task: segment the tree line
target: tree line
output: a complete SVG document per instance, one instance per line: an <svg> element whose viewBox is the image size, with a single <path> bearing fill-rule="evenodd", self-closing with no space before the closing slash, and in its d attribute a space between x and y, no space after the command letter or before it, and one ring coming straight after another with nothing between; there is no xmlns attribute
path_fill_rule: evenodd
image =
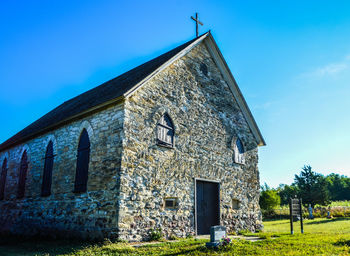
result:
<svg viewBox="0 0 350 256"><path fill-rule="evenodd" d="M290 199L295 197L302 198L304 206L311 204L312 207L317 204L322 205L327 205L332 201L341 201L350 200L350 178L346 176L333 173L326 176L313 171L311 166L308 165L303 167L301 172L299 175L295 175L294 181L291 185L281 184L276 188L270 188L265 182L265 185L261 187L260 204L261 209L266 210L271 210L280 205L284 205L288 204Z"/></svg>

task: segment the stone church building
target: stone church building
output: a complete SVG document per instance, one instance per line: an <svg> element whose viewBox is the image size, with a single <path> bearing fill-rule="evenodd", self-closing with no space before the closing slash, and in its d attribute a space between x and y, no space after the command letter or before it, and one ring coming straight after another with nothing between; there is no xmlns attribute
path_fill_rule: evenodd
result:
<svg viewBox="0 0 350 256"><path fill-rule="evenodd" d="M99 86L63 103L0 145L0 233L32 235L41 234L87 238L97 238L108 237L134 241L146 239L151 229L160 228L166 237L173 235L180 237L209 233L210 226L221 224L227 226L229 231L244 229L255 230L261 228L261 215L258 202L259 196L258 146L264 146L265 142L249 109L212 35L208 32Z"/></svg>

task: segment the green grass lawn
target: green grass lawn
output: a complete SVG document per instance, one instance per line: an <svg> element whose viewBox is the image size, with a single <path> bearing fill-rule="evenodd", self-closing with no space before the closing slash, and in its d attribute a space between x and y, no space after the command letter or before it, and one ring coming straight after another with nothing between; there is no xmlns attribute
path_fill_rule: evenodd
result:
<svg viewBox="0 0 350 256"><path fill-rule="evenodd" d="M305 234L300 234L300 225L298 221L294 226L295 235L289 235L289 220L269 221L264 222L265 230L261 233L255 234L265 239L255 242L250 242L242 240L234 240L232 244L227 248L223 250L210 250L205 247L207 240L185 239L170 243L166 242L155 245L149 245L138 248L135 248L130 245L121 243L86 244L82 243L62 241L50 241L34 243L30 242L15 243L8 245L0 245L0 255L277 255L281 256L286 255L350 255L350 218L336 218L332 220L321 219L306 220L304 226Z"/></svg>

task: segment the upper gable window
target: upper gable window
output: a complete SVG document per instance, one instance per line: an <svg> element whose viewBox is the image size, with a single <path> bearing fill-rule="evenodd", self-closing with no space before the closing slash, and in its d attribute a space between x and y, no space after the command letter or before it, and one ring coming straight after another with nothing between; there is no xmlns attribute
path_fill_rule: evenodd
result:
<svg viewBox="0 0 350 256"><path fill-rule="evenodd" d="M202 73L206 76L208 75L208 69L206 64L202 63L200 66L200 69Z"/></svg>
<svg viewBox="0 0 350 256"><path fill-rule="evenodd" d="M28 167L27 151L25 150L22 155L21 161L20 164L20 168L19 177L17 194L17 198L23 198L25 193L25 187L27 175Z"/></svg>
<svg viewBox="0 0 350 256"><path fill-rule="evenodd" d="M245 162L244 153L244 149L242 141L238 138L237 139L234 145L234 161L235 163L244 164Z"/></svg>
<svg viewBox="0 0 350 256"><path fill-rule="evenodd" d="M74 188L74 192L77 193L86 192L87 190L88 171L89 167L90 151L90 140L87 132L85 128L83 130L80 137L78 148L77 162L76 171L75 183Z"/></svg>
<svg viewBox="0 0 350 256"><path fill-rule="evenodd" d="M42 187L41 196L48 196L51 194L52 174L54 160L53 147L53 143L54 142L50 141L47 147L45 157L44 170L43 174Z"/></svg>
<svg viewBox="0 0 350 256"><path fill-rule="evenodd" d="M3 200L4 198L4 194L6 181L7 173L7 159L5 158L2 165L0 180L0 200Z"/></svg>
<svg viewBox="0 0 350 256"><path fill-rule="evenodd" d="M172 122L168 114L164 114L159 121L157 125L157 144L166 146L173 147L174 145L174 127Z"/></svg>

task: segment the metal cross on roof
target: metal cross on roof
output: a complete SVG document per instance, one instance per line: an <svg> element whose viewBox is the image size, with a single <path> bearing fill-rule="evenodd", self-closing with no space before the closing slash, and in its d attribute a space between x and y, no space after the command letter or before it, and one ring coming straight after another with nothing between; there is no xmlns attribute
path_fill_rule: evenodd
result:
<svg viewBox="0 0 350 256"><path fill-rule="evenodd" d="M196 23L196 37L198 37L198 24L202 25L203 27L203 23L198 20L198 13L196 13L195 15L195 19L192 15L191 18L191 19L195 21Z"/></svg>

